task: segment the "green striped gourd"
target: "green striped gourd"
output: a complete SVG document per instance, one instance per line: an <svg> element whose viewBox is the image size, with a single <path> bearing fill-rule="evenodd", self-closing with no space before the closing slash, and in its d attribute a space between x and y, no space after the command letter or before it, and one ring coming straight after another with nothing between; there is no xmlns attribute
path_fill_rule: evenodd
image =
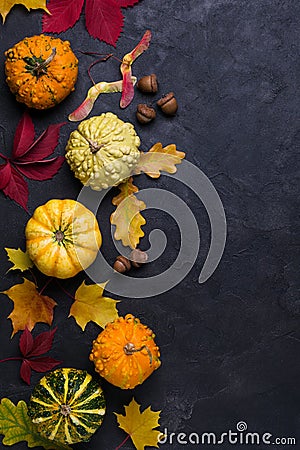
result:
<svg viewBox="0 0 300 450"><path fill-rule="evenodd" d="M105 412L105 401L101 387L86 371L72 368L59 368L49 373L40 380L33 390L28 407L28 412L33 422L37 425L39 433L46 438L55 442L65 444L74 444L78 442L88 441L96 431L102 423Z"/></svg>

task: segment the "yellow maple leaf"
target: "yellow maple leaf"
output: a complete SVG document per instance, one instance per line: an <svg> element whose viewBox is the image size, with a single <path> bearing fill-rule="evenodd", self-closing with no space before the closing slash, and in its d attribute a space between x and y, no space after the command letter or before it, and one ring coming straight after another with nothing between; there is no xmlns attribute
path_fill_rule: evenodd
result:
<svg viewBox="0 0 300 450"><path fill-rule="evenodd" d="M13 329L12 336L20 330L23 330L27 327L31 331L37 322L42 322L51 325L53 320L53 309L56 304L54 300L47 296L39 294L35 284L24 277L24 283L12 286L9 290L2 292L2 293L7 295L14 303L14 308L12 312L8 317L12 321Z"/></svg>
<svg viewBox="0 0 300 450"><path fill-rule="evenodd" d="M134 193L138 192L138 188L133 185L132 177L125 182L119 185L120 193L112 199L112 203L117 206L115 212L111 214L110 220L112 224L116 226L114 236L116 240L121 240L124 246L128 246L132 248L136 248L139 242L140 238L144 236L144 233L141 228L146 222L145 218L139 213L146 208L145 203L137 198Z"/></svg>
<svg viewBox="0 0 300 450"><path fill-rule="evenodd" d="M28 10L33 9L42 9L46 11L46 12L50 14L50 13L46 6L46 0L0 0L0 13L2 17L4 24L7 15L13 7L14 6L18 4L24 5Z"/></svg>
<svg viewBox="0 0 300 450"><path fill-rule="evenodd" d="M177 151L175 144L171 144L163 147L161 143L155 143L149 151L145 153L141 151L141 155L138 164L134 170L134 174L140 174L142 171L152 178L159 178L162 170L171 174L175 173L177 170L176 165L181 163L182 159L186 156L184 152Z"/></svg>
<svg viewBox="0 0 300 450"><path fill-rule="evenodd" d="M104 328L106 324L115 320L118 316L118 312L116 308L117 301L107 297L103 297L103 292L107 283L105 282L100 284L86 285L84 280L75 293L75 301L71 307L69 317L73 316L80 328L84 331L88 322L92 321L96 323L101 327Z"/></svg>
<svg viewBox="0 0 300 450"><path fill-rule="evenodd" d="M158 447L158 443L161 432L154 429L159 426L159 421L160 411L152 411L150 406L142 412L140 410L140 406L133 398L129 405L125 407L125 416L115 413L118 421L119 427L129 434L132 441L137 450L144 450L145 446Z"/></svg>
<svg viewBox="0 0 300 450"><path fill-rule="evenodd" d="M30 258L29 257L27 252L23 252L20 248L16 249L10 248L5 248L6 251L8 256L9 261L13 263L14 265L8 270L14 270L18 269L22 271L24 271L30 268L34 265Z"/></svg>

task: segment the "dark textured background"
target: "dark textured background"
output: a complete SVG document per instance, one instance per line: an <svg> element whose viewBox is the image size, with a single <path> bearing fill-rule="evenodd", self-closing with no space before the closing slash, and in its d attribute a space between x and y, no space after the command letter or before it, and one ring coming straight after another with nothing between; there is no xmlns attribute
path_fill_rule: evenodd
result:
<svg viewBox="0 0 300 450"><path fill-rule="evenodd" d="M109 110L134 123L142 141L142 149L148 149L155 142L174 143L187 154L187 159L203 170L217 189L224 205L228 223L228 237L224 256L216 272L204 285L198 285L197 278L206 255L209 241L209 223L204 209L191 191L167 177L152 182L141 176L138 183L140 187L164 187L178 194L190 206L198 220L203 244L196 265L182 283L170 291L154 298L142 299L122 299L118 306L120 314L135 313L156 332L162 355L162 367L135 391L122 391L103 382L108 410L103 426L89 444L77 445L78 450L114 450L126 436L117 426L113 411L120 412L133 396L144 408L150 404L154 410L162 410L160 425L175 433L235 430L237 421L246 420L250 431L269 432L276 436L299 437L300 415L299 377L300 307L297 269L299 265L299 165L298 154L300 130L298 109L299 95L299 30L300 5L298 0L173 0L166 2L155 0L142 0L135 8L125 10L125 26L114 53L120 57L137 43L147 28L152 30L153 38L149 51L135 62L134 71L137 76L155 72L160 80L160 94L174 89L180 108L175 119L168 119L159 114L155 122L145 128L135 122L135 107L144 97L138 93L130 107L122 111L118 108L119 94L105 96L97 101L93 114ZM23 110L10 93L4 78L4 51L22 38L41 32L41 13L37 11L28 14L24 8L15 7L0 32L1 97L1 151L10 156L14 132ZM46 293L57 300L54 323L58 326L52 355L64 361L64 365L94 370L88 358L92 341L101 329L89 323L84 334L68 314L72 301L51 284ZM24 210L0 193L1 223L0 244L1 292L20 281L20 273L6 272L9 267L3 247L24 247L24 227L29 217ZM65 164L54 180L43 182L30 182L29 213L51 198L76 198L81 188ZM92 59L77 52L80 63L80 74L75 92L53 110L32 115L37 131L41 132L47 125L66 120L67 114L79 105L90 83L85 71ZM168 234L169 244L161 259L143 269L143 276L158 273L173 260L179 247L179 234L171 218L161 213L149 211L147 217L146 236L153 227L161 228ZM15 402L28 399L32 390L19 379L19 362L0 364L0 397L8 397ZM12 310L12 302L1 293L0 326L1 358L18 354L19 333L10 341L11 323L6 318ZM59 37L70 39L73 49L112 52L112 47L91 38L85 29L83 15L74 28ZM110 239L109 215L111 211L111 192L98 215L105 242L103 249L107 260L112 264L117 254ZM95 81L118 79L118 63L112 60L93 68ZM68 135L76 126L69 122L62 130L57 154L63 154ZM63 282L65 288L73 293L84 277L81 273L77 278ZM165 444L162 449L196 448L196 445ZM34 333L49 329L40 323L34 328ZM40 375L33 374L32 385L39 381ZM16 448L25 450L26 444L17 444ZM128 440L123 449L133 449ZM221 448L228 449L234 446L224 444Z"/></svg>

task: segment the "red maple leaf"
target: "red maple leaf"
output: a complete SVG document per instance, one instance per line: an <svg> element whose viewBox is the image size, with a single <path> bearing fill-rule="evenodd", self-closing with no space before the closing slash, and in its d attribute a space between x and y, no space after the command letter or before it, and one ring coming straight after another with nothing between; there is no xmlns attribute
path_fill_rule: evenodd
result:
<svg viewBox="0 0 300 450"><path fill-rule="evenodd" d="M124 19L121 8L132 6L140 0L86 0L85 9L85 15L86 27L90 35L111 45L115 46L123 27L123 21ZM59 33L73 27L79 18L83 8L84 0L50 0L47 5L48 10L50 11L51 15L44 13L42 27L43 32Z"/></svg>
<svg viewBox="0 0 300 450"><path fill-rule="evenodd" d="M15 357L7 358L1 361L0 362L3 362L11 360L21 360L20 376L29 386L31 377L31 371L33 370L37 372L47 372L63 362L48 356L39 356L48 352L52 347L54 337L57 327L50 331L41 333L34 338L28 328L26 327L20 337L19 346L22 357Z"/></svg>
<svg viewBox="0 0 300 450"><path fill-rule="evenodd" d="M5 156L0 153L0 155L6 162L0 165L0 189L11 199L15 201L27 211L28 193L28 186L24 176L30 179L39 181L51 179L55 175L62 165L64 161L64 157L60 156L49 159L45 159L53 153L58 143L60 130L64 123L51 125L34 141L35 133L33 123L29 114L25 111L17 127L14 138L12 155L10 158Z"/></svg>

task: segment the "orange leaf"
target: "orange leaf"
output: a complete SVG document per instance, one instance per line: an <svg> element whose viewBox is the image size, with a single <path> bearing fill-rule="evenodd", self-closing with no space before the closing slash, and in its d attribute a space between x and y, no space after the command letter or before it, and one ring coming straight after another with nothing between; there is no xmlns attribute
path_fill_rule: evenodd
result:
<svg viewBox="0 0 300 450"><path fill-rule="evenodd" d="M9 290L2 292L2 293L7 295L14 303L14 308L12 312L8 317L12 321L13 329L12 336L20 330L23 330L27 327L31 331L37 322L42 322L51 325L53 318L53 309L56 304L56 302L48 296L40 295L34 283L25 278L24 279L24 283L12 286Z"/></svg>
<svg viewBox="0 0 300 450"><path fill-rule="evenodd" d="M172 174L177 171L176 165L181 163L181 161L185 156L184 152L177 151L175 144L171 144L163 147L161 143L156 143L149 151L145 153L141 152L141 155L138 164L134 170L134 174L140 174L142 171L152 178L159 178L161 174L161 170Z"/></svg>
<svg viewBox="0 0 300 450"><path fill-rule="evenodd" d="M140 238L144 236L144 233L141 228L146 222L145 218L139 213L146 208L145 203L137 198L134 193L138 192L138 188L134 186L131 177L125 182L119 185L120 192L117 196L113 198L112 203L117 206L115 211L110 218L111 223L116 226L115 234L114 235L116 240L121 240L124 246L128 246L134 249L138 245Z"/></svg>

